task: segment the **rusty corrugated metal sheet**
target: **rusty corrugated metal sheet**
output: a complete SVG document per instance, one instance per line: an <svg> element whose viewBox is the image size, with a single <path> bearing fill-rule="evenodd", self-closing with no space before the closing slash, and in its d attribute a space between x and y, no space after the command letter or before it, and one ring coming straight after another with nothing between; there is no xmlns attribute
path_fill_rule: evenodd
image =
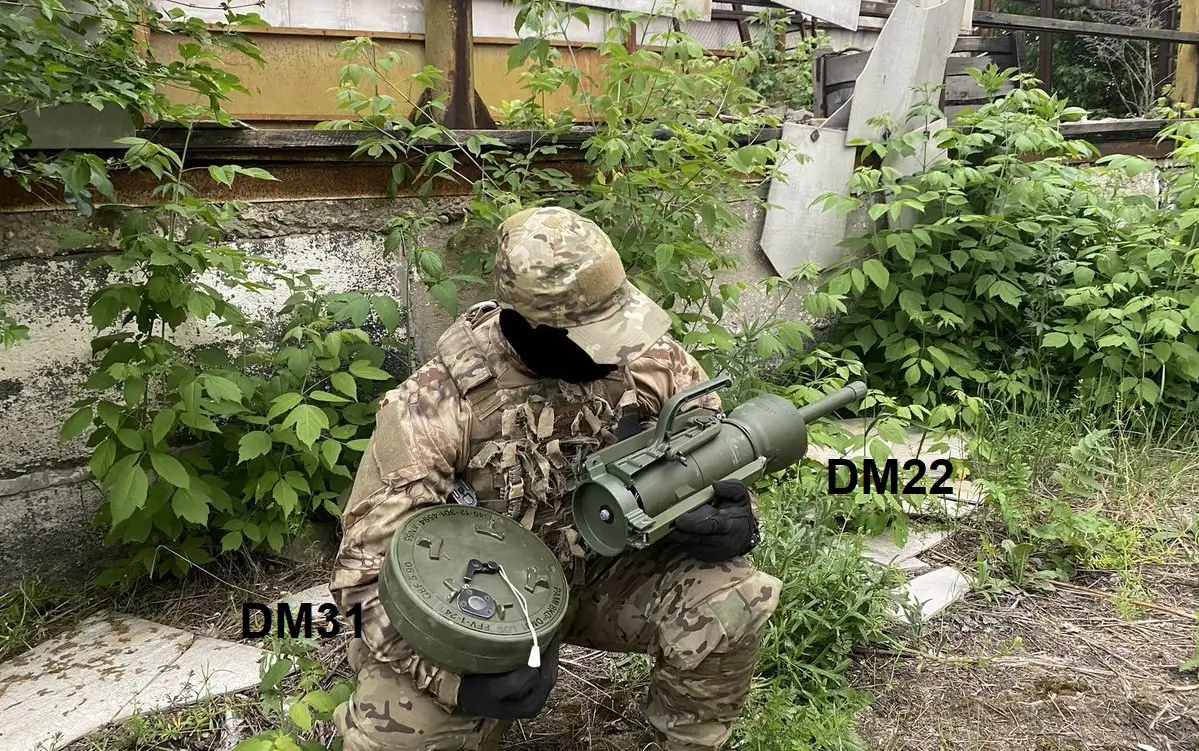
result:
<svg viewBox="0 0 1199 751"><path fill-rule="evenodd" d="M197 187L200 196L214 200L260 202L310 200L345 200L388 197L388 183L391 172L391 165L367 162L333 167L312 163L263 165L278 181L270 181L236 178L233 190L213 182L205 171L190 172L188 182ZM0 213L64 209L60 195L41 190L36 194L28 193L12 180L0 178ZM123 203L142 205L150 203L151 193L160 183L148 173L113 173L112 183ZM583 161L540 161L539 167L561 170L581 182L591 179L589 169ZM472 187L469 182L434 181L432 196L445 198L470 196ZM411 183L400 187L396 198L419 196L419 185ZM464 166L459 171L472 181L478 178L477 170Z"/></svg>

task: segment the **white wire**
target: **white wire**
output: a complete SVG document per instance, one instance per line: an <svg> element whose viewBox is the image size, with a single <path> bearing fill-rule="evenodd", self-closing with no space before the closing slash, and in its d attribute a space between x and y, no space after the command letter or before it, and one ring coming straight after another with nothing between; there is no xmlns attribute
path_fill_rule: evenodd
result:
<svg viewBox="0 0 1199 751"><path fill-rule="evenodd" d="M499 572L503 580L514 594L531 633L533 642L528 661L528 666L534 668L540 668L540 652L537 634L532 623L527 604L524 598L510 580L503 566L499 566Z"/></svg>

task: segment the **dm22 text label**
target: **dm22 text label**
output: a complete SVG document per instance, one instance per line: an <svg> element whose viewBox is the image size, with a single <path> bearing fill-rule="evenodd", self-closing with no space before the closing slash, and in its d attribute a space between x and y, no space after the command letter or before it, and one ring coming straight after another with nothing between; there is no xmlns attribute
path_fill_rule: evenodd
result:
<svg viewBox="0 0 1199 751"><path fill-rule="evenodd" d="M912 495L951 495L956 491L946 484L954 474L951 461L943 458L934 460L926 466L925 462L917 458L908 459L902 464L903 471L915 472L900 490L900 466L898 458L885 459L880 475L878 464L873 458L867 458L863 460L860 476L856 463L847 459L830 459L828 466L828 492L835 495L852 493L860 487L866 492ZM929 471L943 470L938 479L927 490L921 482ZM837 467L843 467L849 470L848 484L838 485ZM929 475L932 480L937 475Z"/></svg>

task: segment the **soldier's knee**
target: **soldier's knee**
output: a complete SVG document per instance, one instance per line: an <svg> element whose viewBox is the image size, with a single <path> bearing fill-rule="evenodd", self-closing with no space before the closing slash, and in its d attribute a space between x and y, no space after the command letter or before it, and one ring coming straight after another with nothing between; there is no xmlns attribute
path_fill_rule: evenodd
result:
<svg viewBox="0 0 1199 751"><path fill-rule="evenodd" d="M730 645L754 642L765 628L777 608L782 584L777 578L755 568L747 566L745 573L732 588L714 594L704 603L720 622Z"/></svg>
<svg viewBox="0 0 1199 751"><path fill-rule="evenodd" d="M664 657L678 668L687 669L697 666L713 653L755 652L760 636L777 608L782 584L777 578L754 568L745 561L708 569L696 582L696 586L704 593L694 598L683 597L676 611L662 626L661 634Z"/></svg>

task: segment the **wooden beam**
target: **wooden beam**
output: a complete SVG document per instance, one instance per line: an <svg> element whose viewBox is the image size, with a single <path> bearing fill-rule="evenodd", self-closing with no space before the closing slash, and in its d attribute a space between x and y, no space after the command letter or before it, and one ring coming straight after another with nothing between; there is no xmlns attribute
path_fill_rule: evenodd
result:
<svg viewBox="0 0 1199 751"><path fill-rule="evenodd" d="M1053 35L1043 31L1039 36L1038 49L1039 53L1038 66L1038 76L1045 91L1051 91L1053 86ZM1054 13L1053 0L1040 0L1040 13L1042 20L1053 20Z"/></svg>
<svg viewBox="0 0 1199 751"><path fill-rule="evenodd" d="M1192 106L1196 103L1197 85L1199 81L1199 48L1188 45L1178 47L1173 96L1174 100ZM1199 0L1181 0L1179 15L1179 30L1189 32L1199 31Z"/></svg>
<svg viewBox="0 0 1199 751"><path fill-rule="evenodd" d="M437 68L445 74L446 79L441 86L423 93L420 104L421 112L414 113L413 119L437 119L450 128L494 127L494 122L475 90L472 54L473 27L472 0L425 0L425 56L427 64ZM439 115L428 110L427 103L448 94L445 111Z"/></svg>
<svg viewBox="0 0 1199 751"><path fill-rule="evenodd" d="M1199 45L1199 29L1176 30L1140 28L1110 24L1059 19L1045 19L1034 16L991 12L975 10L973 24L980 28L993 28L1039 32L1043 31L1055 33L1082 34L1095 36L1172 42L1184 45ZM894 7L894 3L862 0L860 15L864 17L889 18Z"/></svg>
<svg viewBox="0 0 1199 751"><path fill-rule="evenodd" d="M1199 34L1192 31L1178 31L1163 29L1152 29L1061 19L1048 19L1002 13L991 13L976 11L974 15L974 26L1033 31L1045 31L1057 33L1080 34L1105 37L1149 40L1156 41L1168 41L1186 45L1199 45Z"/></svg>
<svg viewBox="0 0 1199 751"><path fill-rule="evenodd" d="M186 128L166 127L140 130L138 135L168 148L181 149L186 141L189 156L199 159L213 153L243 157L259 156L263 159L289 160L293 154L306 151L341 152L345 157L367 139L379 137L375 130L260 129L236 128L197 128L189 136ZM552 142L565 148L578 148L597 133L596 127L577 126L557 138L549 138L542 131L522 130L459 129L453 131L455 142L443 143L426 142L412 144L426 151L455 150L473 135L484 135L497 140L503 147L520 149ZM781 128L765 128L752 135L739 139L741 145L765 142L781 137ZM666 141L675 137L669 129L661 128L653 136L658 140ZM372 161L364 156L362 161Z"/></svg>

